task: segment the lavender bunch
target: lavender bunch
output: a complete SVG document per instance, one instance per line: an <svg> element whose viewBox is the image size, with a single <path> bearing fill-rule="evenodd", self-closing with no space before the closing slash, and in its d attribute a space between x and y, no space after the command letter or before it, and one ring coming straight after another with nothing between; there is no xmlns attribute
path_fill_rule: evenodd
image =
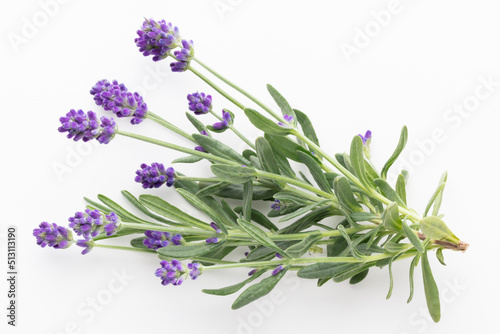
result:
<svg viewBox="0 0 500 334"><path fill-rule="evenodd" d="M187 176L160 162L142 165L130 178L160 195L143 194L136 197L124 189L122 193L129 204L146 216L144 220L104 195L99 195L97 201L86 198L87 209L69 218L69 228L84 239L74 241L68 228L44 222L33 232L39 246L65 250L74 243L83 248L82 254L86 254L96 247L142 252L158 256L161 264L153 273L163 285L181 285L186 278L196 279L206 271L243 267L251 269L248 278L232 286L202 291L214 295L229 295L244 289L231 307L238 309L269 293L286 273L293 272L300 278L317 280L318 287L330 282L361 283L374 267L389 268L390 283L387 299L391 296L393 287L392 268L394 262L410 258L410 302L413 296L415 267L421 266L428 309L435 322L439 321L441 312L438 289L431 271L429 254L434 251L440 263L444 264L443 250L465 251L468 245L453 234L442 219L440 208L448 174L443 174L423 213L419 214L407 203L406 186L409 175L407 171L398 171L394 183L388 181L389 171L407 144L408 132L404 125L394 151L379 171L370 160L371 131L353 136L348 152L331 155L322 149L312 123L306 114L296 109L270 84L267 88L277 107L277 112L196 58L193 42L182 39L178 28L169 23L146 19L134 40L140 52L156 61L172 58L171 69L175 72L191 72L228 101L215 101L210 94L196 92L187 95L186 115L195 130L190 134L150 111L143 98L116 81L101 80L90 90L97 105L121 118L132 117L131 124L144 124L149 119L190 140L194 146L187 147L119 129L112 118L102 117L99 124L96 113L71 110L66 116L61 118L59 131L68 133L68 138L86 141L94 139L106 144L119 135L185 153L185 157L177 159L171 163L196 163L204 159L210 163L213 177ZM183 197L192 209L200 210L205 216L203 220L188 213L190 207L177 207L159 197L169 191L175 191ZM236 116L245 116L262 134L254 143L236 128ZM248 147L240 153L217 138L217 134L229 130ZM254 103L256 108L246 106L200 71L215 77ZM129 245L107 245L104 240L136 235ZM222 107L222 115L213 111L215 103L230 103L240 110L238 114ZM226 260L228 254L237 252L243 256L239 261ZM263 202L267 203L270 212L264 213L256 209ZM309 175L295 171L297 163L305 167ZM254 284L263 275L267 276Z"/></svg>

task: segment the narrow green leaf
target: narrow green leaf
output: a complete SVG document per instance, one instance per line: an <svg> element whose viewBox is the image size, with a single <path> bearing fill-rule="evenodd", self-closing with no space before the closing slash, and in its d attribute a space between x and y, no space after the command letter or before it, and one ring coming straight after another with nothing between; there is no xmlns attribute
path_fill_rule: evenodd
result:
<svg viewBox="0 0 500 334"><path fill-rule="evenodd" d="M275 152L278 152L288 158L294 161L298 162L302 162L297 154L297 150L308 154L315 159L317 159L308 151L291 139L287 137L280 137L273 134L275 133L265 133L264 136Z"/></svg>
<svg viewBox="0 0 500 334"><path fill-rule="evenodd" d="M381 218L377 215L370 212L354 212L350 214L351 219L356 222L365 221L369 221L374 219L378 219Z"/></svg>
<svg viewBox="0 0 500 334"><path fill-rule="evenodd" d="M289 162L287 158L279 152L279 150L273 148L274 155L276 163L282 175L292 178L296 178L296 175Z"/></svg>
<svg viewBox="0 0 500 334"><path fill-rule="evenodd" d="M435 201L439 194L443 191L446 184L447 183L441 182L429 200L425 210L424 213L424 217L426 217L432 205Z"/></svg>
<svg viewBox="0 0 500 334"><path fill-rule="evenodd" d="M188 214L183 211L160 198L156 196L145 194L139 196L139 200L145 207L162 216L173 220L183 224L184 225L188 225L200 227L206 230L213 230L209 225L202 221Z"/></svg>
<svg viewBox="0 0 500 334"><path fill-rule="evenodd" d="M340 176L342 177L337 177L334 181L333 186L335 194L339 200L341 204L353 212L359 212L363 211L363 209L356 200L352 191L350 185L346 177Z"/></svg>
<svg viewBox="0 0 500 334"><path fill-rule="evenodd" d="M294 109L294 111L297 117L297 120L300 125L305 136L317 145L319 146L319 141L318 139L312 123L309 118L306 114L296 109Z"/></svg>
<svg viewBox="0 0 500 334"><path fill-rule="evenodd" d="M222 240L217 243L210 243L202 242L184 245L171 245L157 249L157 253L164 256L172 258L181 259L190 258L203 255L223 246L225 240Z"/></svg>
<svg viewBox="0 0 500 334"><path fill-rule="evenodd" d="M424 235L428 238L435 240L442 240L451 242L457 245L461 240L452 233L452 232L440 218L432 216L429 216L424 218L421 222L421 230Z"/></svg>
<svg viewBox="0 0 500 334"><path fill-rule="evenodd" d="M305 267L301 269L297 272L297 276L301 278L308 279L325 279L334 277L340 273L344 272L346 269L350 269L358 263L351 263L335 262L333 263L327 262L323 263L316 263Z"/></svg>
<svg viewBox="0 0 500 334"><path fill-rule="evenodd" d="M204 158L197 156L188 156L179 158L173 160L172 163L195 163L202 160Z"/></svg>
<svg viewBox="0 0 500 334"><path fill-rule="evenodd" d="M234 165L217 164L213 164L211 167L212 172L219 178L227 182L234 183L244 183L251 180L255 178L256 172L253 168L245 167Z"/></svg>
<svg viewBox="0 0 500 334"><path fill-rule="evenodd" d="M440 307L439 292L430 267L428 259L427 252L422 254L422 270L424 287L427 304L429 312L435 323L439 322L440 318Z"/></svg>
<svg viewBox="0 0 500 334"><path fill-rule="evenodd" d="M393 202L387 206L384 212L382 217L385 227L389 230L398 232L401 231L402 227L402 222L399 216L399 211L397 203Z"/></svg>
<svg viewBox="0 0 500 334"><path fill-rule="evenodd" d="M388 241L384 246L384 249L388 251L390 253L401 253L406 251L412 248L412 245L407 243L397 243L392 241Z"/></svg>
<svg viewBox="0 0 500 334"><path fill-rule="evenodd" d="M352 263L350 267L345 268L333 277L334 282L338 283L346 280L351 278L360 273L373 266L374 266L374 262L370 262L368 263Z"/></svg>
<svg viewBox="0 0 500 334"><path fill-rule="evenodd" d="M126 199L133 205L142 212L148 216L160 222L170 224L168 225L175 226L186 226L183 224L181 224L164 218L164 217L157 215L150 211L133 195L129 192L125 190L120 191Z"/></svg>
<svg viewBox="0 0 500 334"><path fill-rule="evenodd" d="M221 189L213 195L224 198L228 198L242 200L243 198L243 188L242 184L236 184L232 183ZM273 195L278 191L267 187L259 186L254 185L253 200L269 200L273 199ZM200 182L200 186L203 188L213 184L211 183Z"/></svg>
<svg viewBox="0 0 500 334"><path fill-rule="evenodd" d="M369 269L365 269L365 270L351 277L349 283L350 284L352 285L357 284L364 280L367 276L369 272Z"/></svg>
<svg viewBox="0 0 500 334"><path fill-rule="evenodd" d="M251 165L251 162L243 157L242 155L238 153L230 147L224 144L218 140L204 135L197 134L193 134L193 137L199 145L201 145L204 149L210 153L220 157L235 161L237 163L249 166Z"/></svg>
<svg viewBox="0 0 500 334"><path fill-rule="evenodd" d="M413 258L411 263L410 266L409 275L410 293L407 303L410 303L413 297L414 291L414 270L418 263L421 256L421 253L417 253L417 255Z"/></svg>
<svg viewBox="0 0 500 334"><path fill-rule="evenodd" d="M108 207L107 206L92 200L86 197L84 197L84 200L88 203L95 209L97 209L102 212L106 214L108 214L113 211L112 210L112 209Z"/></svg>
<svg viewBox="0 0 500 334"><path fill-rule="evenodd" d="M327 247L327 256L330 257L334 257L338 256L345 251L348 247L349 246L345 238L341 237L335 237L336 239L333 244L328 244Z"/></svg>
<svg viewBox="0 0 500 334"><path fill-rule="evenodd" d="M252 216L252 211L251 213L252 208L253 186L252 181L247 181L247 182L243 184L243 199L242 206L243 218L248 221L250 221Z"/></svg>
<svg viewBox="0 0 500 334"><path fill-rule="evenodd" d="M403 174L399 174L396 184L396 192L399 197L403 202L406 206L407 203L406 196L406 183Z"/></svg>
<svg viewBox="0 0 500 334"><path fill-rule="evenodd" d="M281 126L276 123L270 119L264 116L257 111L250 108L245 108L244 111L246 115L250 121L255 127L259 129L265 133L271 134L275 136L286 136L292 132L291 129L285 126Z"/></svg>
<svg viewBox="0 0 500 334"><path fill-rule="evenodd" d="M405 208L406 206L405 202L398 194L385 180L379 178L374 180L374 182L380 189L385 197L394 202L397 202L400 206Z"/></svg>
<svg viewBox="0 0 500 334"><path fill-rule="evenodd" d="M361 253L357 250L350 237L346 231L344 226L343 225L339 225L338 224L337 229L346 240L349 246L350 251L351 253L356 259L363 260L363 257Z"/></svg>
<svg viewBox="0 0 500 334"><path fill-rule="evenodd" d="M404 233L414 247L421 253L425 252L425 250L422 243L419 238L415 233L413 229L410 228L406 222L402 222L402 228Z"/></svg>
<svg viewBox="0 0 500 334"><path fill-rule="evenodd" d="M268 219L264 214L259 211L255 209L251 209L251 220L264 227L270 230L271 232L275 232L279 230L279 228ZM243 207L239 206L233 209L235 213L241 214L242 212L242 208Z"/></svg>
<svg viewBox="0 0 500 334"><path fill-rule="evenodd" d="M268 277L257 283L251 286L241 293L241 294L235 301L232 306L232 310L238 309L268 294L277 284L286 273L289 268L285 268L277 274L273 276Z"/></svg>
<svg viewBox="0 0 500 334"><path fill-rule="evenodd" d="M293 258L298 258L305 254L314 244L316 242L320 240L321 238L321 234L322 233L318 232L316 233L312 233L307 235L303 240L296 244L291 246L285 250L287 251L285 252Z"/></svg>
<svg viewBox="0 0 500 334"><path fill-rule="evenodd" d="M263 137L259 137L256 141L256 148L257 156L259 160L261 165L261 169L268 172L276 174L280 174L278 166L277 166L272 147L270 145L267 140Z"/></svg>
<svg viewBox="0 0 500 334"><path fill-rule="evenodd" d="M386 298L386 300L390 298L392 294L393 286L393 281L392 264L395 257L391 257L389 263L388 267L390 282L389 289Z"/></svg>
<svg viewBox="0 0 500 334"><path fill-rule="evenodd" d="M312 182L308 179L306 175L301 171L299 171L299 174L304 181L308 184L312 186L313 186Z"/></svg>
<svg viewBox="0 0 500 334"><path fill-rule="evenodd" d="M285 234L298 233L312 226L316 223L328 217L336 215L340 215L340 212L336 211L332 207L328 206L329 207L322 207L318 208L303 216L297 220L292 224L280 230L280 234Z"/></svg>
<svg viewBox="0 0 500 334"><path fill-rule="evenodd" d="M435 199L433 207L433 211L432 215L434 216L438 216L439 214L439 210L441 206L444 189L444 186L443 188L438 194ZM446 184L447 180L447 172L444 172L440 180L440 184L442 183Z"/></svg>
<svg viewBox="0 0 500 334"><path fill-rule="evenodd" d="M331 187L326 178L320 165L318 164L317 159L313 158L308 154L298 151L297 154L302 162L306 165L318 186L322 190L328 193L333 193Z"/></svg>
<svg viewBox="0 0 500 334"><path fill-rule="evenodd" d="M349 156L351 165L355 173L358 178L365 186L367 185L365 164L362 140L360 136L356 135L353 139L351 143L350 150L350 154Z"/></svg>
<svg viewBox="0 0 500 334"><path fill-rule="evenodd" d="M259 277L264 273L267 271L265 270L259 270L256 272L247 279L239 283L229 286L223 288L215 289L203 289L202 292L213 295L222 296L226 296L235 293L245 286L247 284L253 281Z"/></svg>
<svg viewBox="0 0 500 334"><path fill-rule="evenodd" d="M296 120L296 116L294 111L291 107L287 101L274 87L269 84L267 84L267 88L270 94L282 112L283 116L288 115L294 117Z"/></svg>
<svg viewBox="0 0 500 334"><path fill-rule="evenodd" d="M330 202L330 200L324 200L322 201L313 203L286 215L282 216L282 218L278 221L280 222L284 222L289 220L306 213L307 212L328 202Z"/></svg>
<svg viewBox="0 0 500 334"><path fill-rule="evenodd" d="M403 150L406 145L408 137L408 131L406 126L403 126L398 144L395 150L382 169L381 174L382 179L386 179L387 178L387 174L389 169L397 159Z"/></svg>
<svg viewBox="0 0 500 334"><path fill-rule="evenodd" d="M231 208L229 204L223 199L221 199L221 206L226 213L227 216L233 221L236 226L238 217Z"/></svg>
<svg viewBox="0 0 500 334"><path fill-rule="evenodd" d="M144 236L142 237L135 238L130 241L130 245L135 248L146 249L148 249L148 247L143 244L143 242L147 237Z"/></svg>
<svg viewBox="0 0 500 334"><path fill-rule="evenodd" d="M219 191L225 188L232 183L221 181L223 182L212 183L208 186L204 187L195 194L199 197L216 195Z"/></svg>
<svg viewBox="0 0 500 334"><path fill-rule="evenodd" d="M443 249L444 248L438 248L436 252L436 256L439 261L442 265L446 266L446 264L444 260Z"/></svg>
<svg viewBox="0 0 500 334"><path fill-rule="evenodd" d="M205 125L194 115L188 112L186 112L186 115L188 119L197 130L198 132L207 131L207 129Z"/></svg>
<svg viewBox="0 0 500 334"><path fill-rule="evenodd" d="M293 192L285 190L283 190L274 194L273 198L289 203L294 203L298 204L302 206L308 203L307 199L305 199L301 196Z"/></svg>
<svg viewBox="0 0 500 334"><path fill-rule="evenodd" d="M284 256L289 257L281 248L276 245L272 239L268 237L266 233L250 222L243 219L237 219L238 223L243 230L248 233L251 237L264 246L272 249Z"/></svg>
<svg viewBox="0 0 500 334"><path fill-rule="evenodd" d="M107 197L101 194L97 196L99 200L107 206L123 220L129 220L138 223L144 223L148 224L151 223L134 215L126 210L121 206Z"/></svg>

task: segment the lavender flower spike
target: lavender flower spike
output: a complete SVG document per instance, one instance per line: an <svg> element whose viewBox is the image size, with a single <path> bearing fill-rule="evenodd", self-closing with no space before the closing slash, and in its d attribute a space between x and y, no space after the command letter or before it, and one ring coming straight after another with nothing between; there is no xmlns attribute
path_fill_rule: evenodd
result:
<svg viewBox="0 0 500 334"><path fill-rule="evenodd" d="M187 264L187 268L190 270L189 275L193 280L197 279L202 273L203 271L203 267L200 263L194 262Z"/></svg>
<svg viewBox="0 0 500 334"><path fill-rule="evenodd" d="M195 115L200 115L205 114L211 111L212 109L212 96L210 95L206 95L205 93L201 93L195 92L197 93L189 94L187 98L189 102L189 110L193 111Z"/></svg>
<svg viewBox="0 0 500 334"><path fill-rule="evenodd" d="M143 244L150 249L156 250L156 249L168 246L171 243L175 245L180 245L182 242L182 237L179 233L172 237L169 232L164 232L148 230L144 232L147 238L143 240Z"/></svg>
<svg viewBox="0 0 500 334"><path fill-rule="evenodd" d="M179 261L173 258L171 262L169 262L164 260L160 262L161 267L156 270L155 275L156 276L161 278L161 284L167 286L165 285L171 284L175 286L181 285L184 279L187 275L187 270L185 266Z"/></svg>
<svg viewBox="0 0 500 334"><path fill-rule="evenodd" d="M81 253L83 255L87 254L88 253L92 250L94 246L94 242L92 238L86 237L83 239L77 240L76 245L84 248Z"/></svg>
<svg viewBox="0 0 500 334"><path fill-rule="evenodd" d="M222 121L214 123L212 126L213 129L218 130L224 130L228 128L228 127L232 125L232 117L230 113L230 112L223 110L222 113Z"/></svg>
<svg viewBox="0 0 500 334"><path fill-rule="evenodd" d="M276 275L284 269L284 266L282 265L277 266L272 272L273 277L274 276Z"/></svg>
<svg viewBox="0 0 500 334"><path fill-rule="evenodd" d="M149 166L144 163L140 165L141 169L137 170L136 173L135 182L142 183L143 189L152 188L158 188L166 183L167 186L170 187L174 184L176 180L176 176L175 171L172 167L165 169L164 164L154 162Z"/></svg>
<svg viewBox="0 0 500 334"><path fill-rule="evenodd" d="M58 129L59 133L68 132L67 138L77 141L81 139L85 142L97 138L100 132L99 123L96 114L92 111L88 111L86 114L84 111L71 109L66 115L60 118L61 125Z"/></svg>
<svg viewBox="0 0 500 334"><path fill-rule="evenodd" d="M141 29L137 31L138 37L134 40L140 51L145 56L152 55L155 62L168 57L170 51L179 46L181 38L177 27L173 27L171 23L166 23L165 20L156 21L152 19L145 19Z"/></svg>
<svg viewBox="0 0 500 334"><path fill-rule="evenodd" d="M72 237L72 233L66 228L58 225L54 223L50 224L46 222L42 222L39 226L40 227L33 230L33 236L35 236L37 240L37 244L43 248L47 246L52 247L55 249L63 249L67 248L74 242Z"/></svg>
<svg viewBox="0 0 500 334"><path fill-rule="evenodd" d="M98 210L94 210L86 209L85 212L76 212L74 216L69 218L69 227L73 229L77 235L87 238L91 237L95 237L104 231L108 237L115 234L121 225L121 221L117 215L113 212L108 215L104 215Z"/></svg>
<svg viewBox="0 0 500 334"><path fill-rule="evenodd" d="M107 144L113 139L116 134L117 130L117 127L115 122L112 118L108 118L102 115L101 120L101 131L97 137L98 142L102 144Z"/></svg>
<svg viewBox="0 0 500 334"><path fill-rule="evenodd" d="M174 56L178 61L170 64L172 72L181 72L186 71L189 65L191 60L194 58L194 54L193 41L182 40L182 46L181 50L174 51Z"/></svg>
<svg viewBox="0 0 500 334"><path fill-rule="evenodd" d="M105 110L114 112L119 118L132 116L131 123L134 124L139 124L147 117L148 109L147 105L143 100L142 96L136 92L134 93L129 92L125 85L119 83L115 80L111 83L107 80L100 80L94 85L90 91L90 94L94 96L94 100L97 105L102 106Z"/></svg>
<svg viewBox="0 0 500 334"><path fill-rule="evenodd" d="M211 222L210 225L215 231L218 234L222 233L222 231L215 222ZM211 237L207 239L206 238L206 243L218 243L220 239L216 237Z"/></svg>

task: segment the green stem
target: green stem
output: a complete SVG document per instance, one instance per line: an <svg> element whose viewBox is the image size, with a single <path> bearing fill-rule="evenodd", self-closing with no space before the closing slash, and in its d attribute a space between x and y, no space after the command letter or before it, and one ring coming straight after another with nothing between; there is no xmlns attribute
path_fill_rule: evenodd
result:
<svg viewBox="0 0 500 334"><path fill-rule="evenodd" d="M181 152L202 157L210 161L215 161L220 162L226 164L235 164L233 161L218 157L214 155L187 148L148 137L137 134L126 132L121 130L117 130L116 133L124 136L136 139L154 144L175 150Z"/></svg>
<svg viewBox="0 0 500 334"><path fill-rule="evenodd" d="M123 227L127 227L144 231L149 230L164 232L176 233L183 235L197 235L209 237L214 235L213 230L208 224L200 225L202 224L195 224L203 230L192 228L179 227L169 226L162 226L142 224L132 223L122 223ZM191 223L195 222L188 222Z"/></svg>
<svg viewBox="0 0 500 334"><path fill-rule="evenodd" d="M143 252L152 253L156 253L156 251L149 249L138 248L132 247L121 246L109 245L94 243L94 247L106 248L111 249L123 250L130 251Z"/></svg>
<svg viewBox="0 0 500 334"><path fill-rule="evenodd" d="M245 109L244 105L235 99L209 79L205 76L190 66L188 66L188 69L209 85L223 96L241 109L243 110Z"/></svg>
<svg viewBox="0 0 500 334"><path fill-rule="evenodd" d="M181 129L164 119L160 116L150 111L148 111L148 118L157 123L174 132L182 136L195 143L197 142L192 138L193 137Z"/></svg>
<svg viewBox="0 0 500 334"><path fill-rule="evenodd" d="M189 181L204 182L222 182L222 180L217 178L211 177L209 178L195 177L177 176L176 178L179 180Z"/></svg>
<svg viewBox="0 0 500 334"><path fill-rule="evenodd" d="M274 111L259 100L249 93L240 87L221 75L217 72L196 58L194 58L194 62L195 61L209 72L228 85L255 103L267 112L277 120L282 122L282 117L274 112Z"/></svg>

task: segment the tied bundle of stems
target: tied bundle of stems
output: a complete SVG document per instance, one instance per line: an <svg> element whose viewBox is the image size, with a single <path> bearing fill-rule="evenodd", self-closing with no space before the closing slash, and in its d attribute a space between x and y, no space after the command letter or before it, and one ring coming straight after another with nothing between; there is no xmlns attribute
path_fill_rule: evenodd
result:
<svg viewBox="0 0 500 334"><path fill-rule="evenodd" d="M406 193L407 171L398 174L394 188L387 180L389 170L403 150L407 141L407 128L403 127L396 149L379 173L370 160L371 131L353 137L348 153L331 156L321 148L311 121L305 113L292 108L284 97L269 84L267 89L282 113L277 113L250 94L213 70L194 56L194 43L181 38L178 28L168 23L147 18L134 41L142 53L157 62L172 57L171 69L175 72L191 72L237 107L263 135L253 142L246 138L235 126L235 113L223 108L221 116L212 110L212 96L204 93L189 94L187 117L197 132L189 134L150 110L140 95L128 91L125 85L116 81L100 80L90 91L97 105L121 118L129 117L134 125L151 120L191 141L194 147L186 147L118 129L115 120L104 116L99 119L93 111L72 110L61 118L59 131L76 141L96 140L107 145L117 134L188 154L172 163L194 163L206 159L210 164L214 177L198 177L186 176L158 162L141 165L134 178L145 188L173 187L194 208L204 213L206 219L197 218L157 196L146 194L136 197L127 191L121 191L125 198L147 218L141 218L105 196L99 194L97 202L87 198L87 208L69 219L69 228L43 222L33 232L39 245L63 250L75 243L83 248L82 255L97 247L150 253L162 259L155 273L163 285L180 285L188 276L195 280L205 271L243 267L251 268L247 280L228 287L202 290L207 294L226 295L236 293L252 282L236 299L231 308L238 309L269 293L286 273L296 270L298 278L317 279L319 287L329 281L358 283L365 279L372 267L388 267L390 278L389 299L393 288L392 265L394 261L410 258L410 302L413 295L414 270L420 263L429 312L436 323L440 318L439 292L429 265L428 252L434 250L439 261L444 265L443 250L465 251L468 245L455 236L445 224L439 211L447 176L443 175L423 214L419 214L407 204ZM249 147L240 153L215 138L217 134L228 130L233 132ZM210 79L211 74L256 105L255 109L247 107ZM107 245L105 240L140 234L125 246ZM245 250L245 255L238 262L225 259L236 250ZM218 121L206 126L198 116L211 113ZM256 209L264 201L272 208L267 215ZM308 170L310 175L295 171L297 165ZM73 232L82 238L73 240ZM255 283L262 276L268 276Z"/></svg>

